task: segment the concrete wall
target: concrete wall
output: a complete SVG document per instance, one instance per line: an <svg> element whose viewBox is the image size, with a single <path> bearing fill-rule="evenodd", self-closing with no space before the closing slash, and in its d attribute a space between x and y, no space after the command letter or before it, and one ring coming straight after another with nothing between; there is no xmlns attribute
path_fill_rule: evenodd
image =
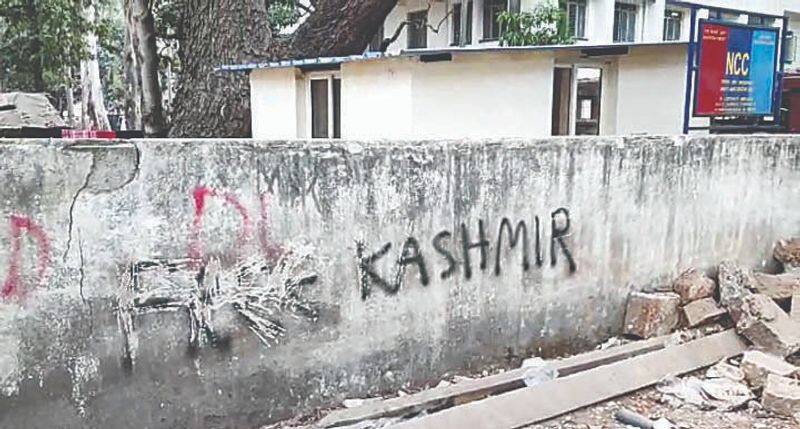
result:
<svg viewBox="0 0 800 429"><path fill-rule="evenodd" d="M617 104L616 119L616 133L623 135L642 133L649 134L663 134L678 133L682 132L685 92L687 46L676 45L661 48L657 50L634 49L631 55L619 57L617 65L618 71L616 93ZM609 96L614 97L611 92L606 92Z"/></svg>
<svg viewBox="0 0 800 429"><path fill-rule="evenodd" d="M403 386L437 381L443 373L536 354L547 356L591 346L620 331L627 292L664 282L691 266L709 267L728 257L757 267L768 261L773 241L800 232L800 139L789 137L533 139L528 141L291 143L250 141L132 141L109 143L46 141L0 142L0 171L5 179L0 190L0 295L0 428L250 428L314 407L332 405L344 398L394 392ZM528 243L520 237L512 250L509 233L499 234L503 220L527 225Z"/></svg>
<svg viewBox="0 0 800 429"><path fill-rule="evenodd" d="M551 134L554 59L551 53L527 53L481 54L456 55L451 62L419 63L413 61L412 102L413 114L412 118L413 134L414 138L448 138L469 136L474 138L533 137L543 137ZM371 137L387 135L381 131L382 123L372 122ZM365 123L354 124L351 120L350 125L364 127Z"/></svg>
<svg viewBox="0 0 800 429"><path fill-rule="evenodd" d="M298 138L298 124L304 123L304 114L299 116L298 112L304 112L304 95L303 86L296 83L296 71L290 68L270 70L255 70L250 74L251 90L250 94L252 110L252 135L257 136L269 134L273 138Z"/></svg>

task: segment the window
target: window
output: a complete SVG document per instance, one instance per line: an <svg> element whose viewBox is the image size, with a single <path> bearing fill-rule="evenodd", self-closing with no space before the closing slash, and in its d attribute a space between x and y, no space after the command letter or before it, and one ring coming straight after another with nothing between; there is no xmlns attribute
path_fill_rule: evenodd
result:
<svg viewBox="0 0 800 429"><path fill-rule="evenodd" d="M311 78L310 83L311 127L311 137L314 138L341 138L341 81L339 77L329 76L324 78Z"/></svg>
<svg viewBox="0 0 800 429"><path fill-rule="evenodd" d="M770 27L774 26L775 20L776 19L767 17L754 15L748 15L748 24L751 25L757 26Z"/></svg>
<svg viewBox="0 0 800 429"><path fill-rule="evenodd" d="M680 40L681 36L681 29L683 14L677 11L666 10L664 20L664 31L663 40L668 41L673 41Z"/></svg>
<svg viewBox="0 0 800 429"><path fill-rule="evenodd" d="M367 50L370 52L380 52L381 50L380 48L384 38L384 27L382 23L370 43Z"/></svg>
<svg viewBox="0 0 800 429"><path fill-rule="evenodd" d="M498 21L499 15L507 9L507 5L506 0L484 0L483 19L483 39L488 40L499 39L501 31Z"/></svg>
<svg viewBox="0 0 800 429"><path fill-rule="evenodd" d="M614 22L613 37L614 42L634 42L635 40L636 23L637 7L629 4L617 3L615 6Z"/></svg>
<svg viewBox="0 0 800 429"><path fill-rule="evenodd" d="M725 12L715 9L709 11L709 18L720 21L733 22L739 22L741 15L735 13Z"/></svg>
<svg viewBox="0 0 800 429"><path fill-rule="evenodd" d="M568 0L566 4L566 14L568 21L568 31L570 36L577 39L585 39L586 7L586 0Z"/></svg>
<svg viewBox="0 0 800 429"><path fill-rule="evenodd" d="M580 100L580 110L579 119L584 120L592 120L592 98L584 98Z"/></svg>
<svg viewBox="0 0 800 429"><path fill-rule="evenodd" d="M793 64L796 60L797 43L796 38L794 33L788 30L786 38L786 44L784 62L786 63Z"/></svg>
<svg viewBox="0 0 800 429"><path fill-rule="evenodd" d="M457 3L453 5L453 34L452 39L454 45L460 45L461 27L462 29L461 23L462 3ZM466 40L465 44L472 44L472 26L473 2L469 1L467 4L467 9Z"/></svg>
<svg viewBox="0 0 800 429"><path fill-rule="evenodd" d="M423 11L412 12L407 15L407 46L409 49L422 48L427 48L427 11L423 10Z"/></svg>

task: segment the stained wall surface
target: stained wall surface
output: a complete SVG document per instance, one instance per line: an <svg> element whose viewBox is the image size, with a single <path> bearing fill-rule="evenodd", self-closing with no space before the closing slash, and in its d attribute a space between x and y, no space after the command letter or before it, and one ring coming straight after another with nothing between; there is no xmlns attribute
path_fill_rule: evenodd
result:
<svg viewBox="0 0 800 429"><path fill-rule="evenodd" d="M0 151L0 427L92 428L253 427L350 397L362 397L436 381L442 374L531 355L551 356L588 347L620 332L626 296L631 290L655 287L692 266L711 268L723 258L735 258L756 268L768 264L774 240L800 233L800 141L796 137L730 136L465 141L345 141L333 143L242 141L3 141Z"/></svg>

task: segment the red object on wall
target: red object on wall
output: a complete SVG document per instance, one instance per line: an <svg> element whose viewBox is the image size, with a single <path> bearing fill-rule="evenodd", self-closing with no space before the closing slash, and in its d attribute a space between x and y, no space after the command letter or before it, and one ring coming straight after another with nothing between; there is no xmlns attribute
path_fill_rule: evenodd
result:
<svg viewBox="0 0 800 429"><path fill-rule="evenodd" d="M113 139L117 138L117 134L115 131L97 130L83 130L63 129L61 137L68 139Z"/></svg>

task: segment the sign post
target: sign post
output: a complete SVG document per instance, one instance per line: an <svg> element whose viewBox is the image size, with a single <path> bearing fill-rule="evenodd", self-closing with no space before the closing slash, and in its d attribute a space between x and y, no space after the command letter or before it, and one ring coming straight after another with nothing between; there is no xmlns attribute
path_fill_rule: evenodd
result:
<svg viewBox="0 0 800 429"><path fill-rule="evenodd" d="M781 91L782 83L784 38L787 30L787 18L776 16L769 17L782 20L782 27L753 26L716 19L698 19L698 9L706 9L718 12L723 9L688 4L691 8L691 27L687 58L686 92L683 130L686 135L691 130L727 129L736 130L763 130L779 128L781 120ZM724 121L731 121L734 125L711 127L693 127L690 123L692 117L720 118ZM725 8L726 13L743 12Z"/></svg>
<svg viewBox="0 0 800 429"><path fill-rule="evenodd" d="M736 24L718 23L701 20L699 28L700 44L698 72L696 77L694 115L701 117L724 116L772 116L773 112L778 55L778 29L756 28Z"/></svg>

